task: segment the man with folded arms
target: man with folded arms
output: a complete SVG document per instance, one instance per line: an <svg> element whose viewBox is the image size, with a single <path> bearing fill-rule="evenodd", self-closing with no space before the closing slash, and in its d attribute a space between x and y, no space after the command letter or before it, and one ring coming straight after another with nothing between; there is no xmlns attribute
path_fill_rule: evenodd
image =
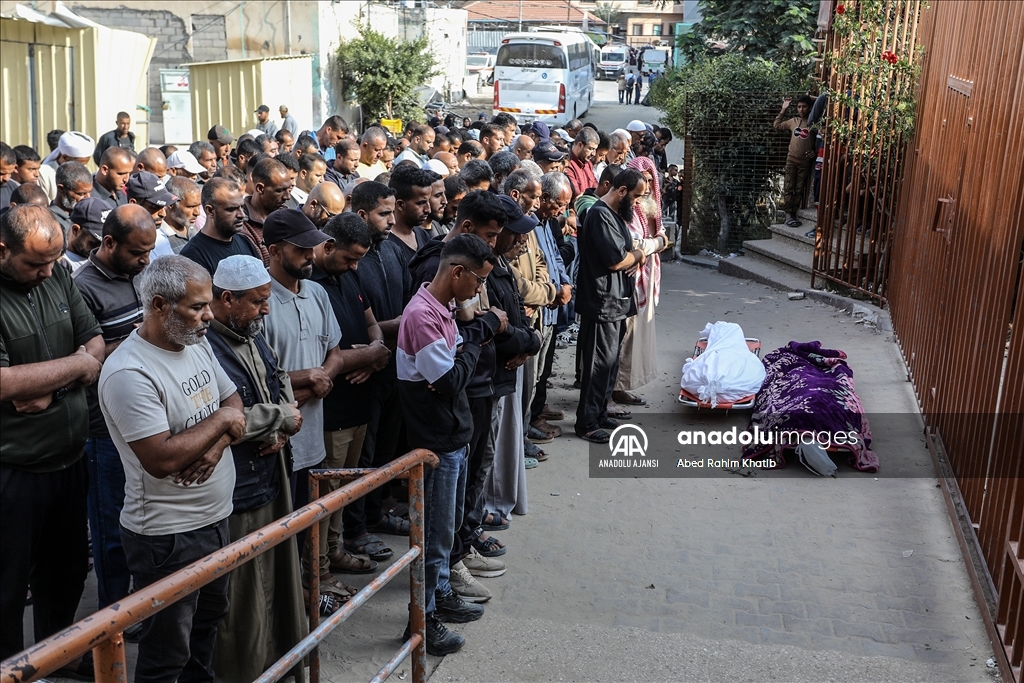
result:
<svg viewBox="0 0 1024 683"><path fill-rule="evenodd" d="M56 265L64 245L64 235L48 209L30 205L14 207L0 216L0 434L0 599L0 660L23 650L23 615L28 587L32 586L34 639L36 643L73 624L88 572L88 545L86 521L87 474L83 451L88 435L88 409L84 388L97 380L104 355L101 330L66 270ZM60 671L56 675L91 675L91 662L79 660L73 672Z"/></svg>
<svg viewBox="0 0 1024 683"><path fill-rule="evenodd" d="M242 401L204 336L212 318L211 277L200 265L177 254L154 260L137 281L145 314L141 326L130 334L104 363L99 386L100 406L126 474L125 499L120 518L122 543L135 586L141 589L228 545L235 470L231 447L245 436L246 424ZM213 681L212 659L217 627L228 611L228 573L144 620L135 675L138 682Z"/></svg>
<svg viewBox="0 0 1024 683"><path fill-rule="evenodd" d="M262 333L262 323L269 310L271 278L259 258L237 254L221 261L213 278L213 320L206 336L221 366L237 388L247 422L243 440L232 448L236 476L232 498L233 508L229 521L231 539L241 538L293 512L287 468L288 437L299 431L303 419L294 401L290 380ZM285 541L233 571L229 589L229 611L218 629L214 661L218 680L247 682L256 679L306 633L297 546ZM287 674L303 681L301 664Z"/></svg>

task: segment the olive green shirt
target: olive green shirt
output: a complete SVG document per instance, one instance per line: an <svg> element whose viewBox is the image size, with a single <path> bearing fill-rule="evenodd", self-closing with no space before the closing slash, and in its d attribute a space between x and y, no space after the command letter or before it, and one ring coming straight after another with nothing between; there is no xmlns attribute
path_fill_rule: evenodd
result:
<svg viewBox="0 0 1024 683"><path fill-rule="evenodd" d="M28 289L0 273L0 366L6 367L43 362L70 356L81 345L101 334L101 328L65 269L59 266L52 269L52 276L36 287ZM53 472L66 468L79 460L89 433L89 413L84 386L69 390L62 399L55 399L43 412L32 414L18 413L10 401L0 402L0 464L35 473Z"/></svg>

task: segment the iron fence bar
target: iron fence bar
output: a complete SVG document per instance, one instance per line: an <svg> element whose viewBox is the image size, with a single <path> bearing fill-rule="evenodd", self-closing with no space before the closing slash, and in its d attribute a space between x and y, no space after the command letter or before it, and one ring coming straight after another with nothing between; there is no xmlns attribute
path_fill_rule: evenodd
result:
<svg viewBox="0 0 1024 683"><path fill-rule="evenodd" d="M310 527L308 537L308 564L310 576L309 581L309 603L308 607L309 633L313 634L319 626L320 581L319 550L320 525L318 521ZM315 641L310 649L312 656L310 657L308 678L311 683L319 683L319 654L317 646L320 641ZM320 480L310 474L307 481L309 501L313 502L320 499ZM289 659L287 652L279 661ZM302 561L300 552L300 566Z"/></svg>
<svg viewBox="0 0 1024 683"><path fill-rule="evenodd" d="M410 569L410 591L412 598L410 613L410 629L412 634L420 636L420 642L414 646L412 658L413 683L426 683L427 677L426 667L425 616L426 597L425 592L425 558L422 554L415 558ZM410 528L410 546L425 548L425 470L422 463L418 463L413 469L408 481L408 489ZM438 458L434 455L434 467Z"/></svg>
<svg viewBox="0 0 1024 683"><path fill-rule="evenodd" d="M356 610L364 604L418 557L422 554L419 547L413 546L354 596L339 610L331 615L286 653L254 683L274 683L284 676L300 662L307 654L311 654L335 629L353 615ZM310 663L312 669L313 658Z"/></svg>
<svg viewBox="0 0 1024 683"><path fill-rule="evenodd" d="M382 683L387 680L397 667L413 650L417 646L422 642L421 636L417 634L413 634L402 646L396 653L395 656L384 665L370 683Z"/></svg>
<svg viewBox="0 0 1024 683"><path fill-rule="evenodd" d="M416 449L360 480L347 485L234 542L223 548L95 613L0 663L0 683L30 683L53 672L140 622L239 566L281 543L384 483L411 470L418 472L415 476L422 476L424 461L434 467L438 464L437 456L424 449ZM117 679L114 666L98 671L98 683L112 683ZM107 662L109 649L99 653ZM120 651L123 663L123 646Z"/></svg>

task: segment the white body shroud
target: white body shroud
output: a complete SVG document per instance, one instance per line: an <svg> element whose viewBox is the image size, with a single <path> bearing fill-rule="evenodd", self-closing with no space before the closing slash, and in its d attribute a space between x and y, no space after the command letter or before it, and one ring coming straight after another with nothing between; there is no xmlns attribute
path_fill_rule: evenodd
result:
<svg viewBox="0 0 1024 683"><path fill-rule="evenodd" d="M732 403L758 392L766 378L766 372L759 358L748 349L742 328L738 324L720 321L713 324L707 324L700 336L708 340L706 350L698 356L687 360L682 369L681 387L714 407L719 403Z"/></svg>

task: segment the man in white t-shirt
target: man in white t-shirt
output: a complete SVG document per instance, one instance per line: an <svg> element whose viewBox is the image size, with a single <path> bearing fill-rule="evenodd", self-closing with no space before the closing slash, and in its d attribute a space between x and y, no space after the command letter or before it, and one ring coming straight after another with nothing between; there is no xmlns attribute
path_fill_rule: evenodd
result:
<svg viewBox="0 0 1024 683"><path fill-rule="evenodd" d="M120 520L122 543L136 589L145 587L227 545L235 474L230 445L243 437L246 428L242 402L204 336L213 316L210 274L201 266L184 257L172 255L153 261L137 280L145 315L142 324L106 359L99 381L100 407L125 470L125 498ZM187 678L213 681L212 658L217 628L227 611L228 574L223 576L144 621L135 677L139 683Z"/></svg>

